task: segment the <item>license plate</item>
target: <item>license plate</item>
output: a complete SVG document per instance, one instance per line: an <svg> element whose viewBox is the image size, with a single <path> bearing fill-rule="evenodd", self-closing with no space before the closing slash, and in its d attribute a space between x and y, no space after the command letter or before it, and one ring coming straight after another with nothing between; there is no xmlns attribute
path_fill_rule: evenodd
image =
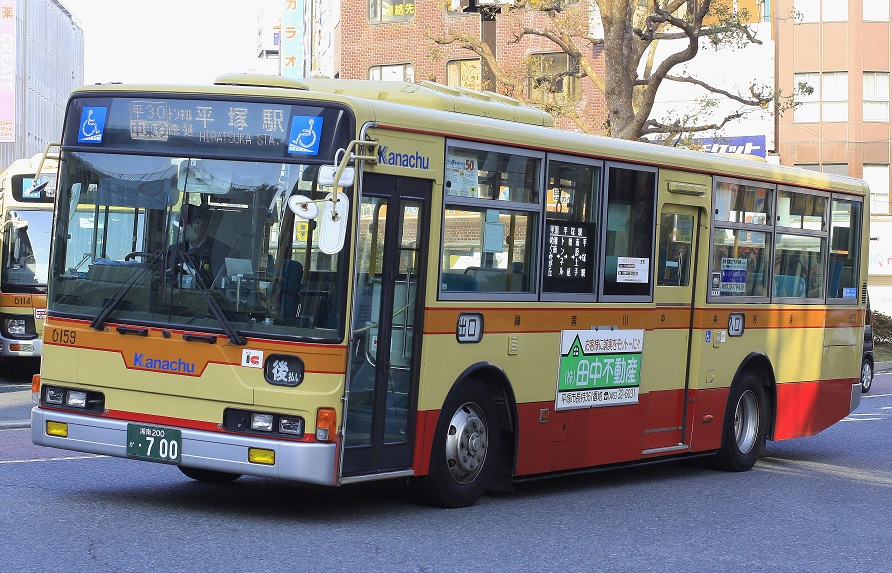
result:
<svg viewBox="0 0 892 573"><path fill-rule="evenodd" d="M138 458L167 463L179 463L181 454L181 430L136 424L128 424L127 431L127 442L126 453L128 457Z"/></svg>

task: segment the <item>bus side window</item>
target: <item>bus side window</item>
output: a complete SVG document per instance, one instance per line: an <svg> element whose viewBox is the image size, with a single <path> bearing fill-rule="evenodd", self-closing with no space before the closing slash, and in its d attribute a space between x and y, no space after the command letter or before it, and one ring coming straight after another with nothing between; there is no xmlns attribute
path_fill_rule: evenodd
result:
<svg viewBox="0 0 892 573"><path fill-rule="evenodd" d="M602 247L605 258L605 267L601 285L603 295L608 296L638 297L642 300L652 298L651 273L655 273L654 262L656 171L610 166L608 170L605 243ZM619 263L623 265L621 273Z"/></svg>

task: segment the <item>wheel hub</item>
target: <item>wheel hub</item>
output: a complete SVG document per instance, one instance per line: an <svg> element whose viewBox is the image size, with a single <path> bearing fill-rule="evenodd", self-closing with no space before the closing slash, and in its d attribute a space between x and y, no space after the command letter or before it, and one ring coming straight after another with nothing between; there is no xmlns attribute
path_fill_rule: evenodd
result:
<svg viewBox="0 0 892 573"><path fill-rule="evenodd" d="M473 480L483 467L488 449L488 432L485 418L480 407L472 403L466 403L459 408L452 417L448 430L446 444L446 452L447 466L452 477L459 483L466 484Z"/></svg>

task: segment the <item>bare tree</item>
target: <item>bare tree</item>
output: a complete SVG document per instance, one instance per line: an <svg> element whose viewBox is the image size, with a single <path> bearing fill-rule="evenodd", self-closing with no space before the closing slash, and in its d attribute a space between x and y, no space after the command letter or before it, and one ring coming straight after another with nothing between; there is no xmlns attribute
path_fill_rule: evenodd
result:
<svg viewBox="0 0 892 573"><path fill-rule="evenodd" d="M675 144L696 134L715 130L754 111L774 108L780 113L794 106L793 94L785 96L772 86L753 83L740 93L687 74L683 69L703 49L740 49L752 44L760 44L745 10L733 10L731 0L632 0L516 0L512 6L501 6L498 18L512 18L513 42L518 43L527 38L543 38L570 57L571 64L563 71L546 73L528 61L519 67L505 66L479 37L447 31L430 34L431 41L440 46L456 44L477 54L493 72L496 85L483 87L507 94L569 119L585 132L604 132L619 138L634 139L649 137ZM578 111L579 98L560 88L569 77L589 81L604 94L607 104L607 119L603 125L593 125ZM684 83L702 94L696 107L660 118L652 117L657 93L663 82ZM715 114L720 100L735 102L735 108L716 120L703 121ZM598 10L603 27L603 38L591 34L590 13ZM667 42L671 52L658 60L656 49L659 42ZM603 53L603 72L599 72L595 60ZM810 87L797 86L796 93L810 93ZM487 4L481 10L498 10ZM545 23L533 26L529 22Z"/></svg>

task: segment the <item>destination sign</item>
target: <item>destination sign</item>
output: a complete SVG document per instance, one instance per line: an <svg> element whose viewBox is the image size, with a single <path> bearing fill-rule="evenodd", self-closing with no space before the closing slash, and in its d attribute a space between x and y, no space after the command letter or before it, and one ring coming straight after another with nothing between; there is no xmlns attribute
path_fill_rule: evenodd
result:
<svg viewBox="0 0 892 573"><path fill-rule="evenodd" d="M346 108L331 104L307 105L291 105L270 101L175 99L145 94L134 98L108 98L86 97L75 99L69 106L63 147L82 147L91 151L102 149L135 152L151 152L188 156L222 156L231 157L235 154L258 158L279 159L293 158L331 160L336 150L348 146L353 130L353 117Z"/></svg>
<svg viewBox="0 0 892 573"><path fill-rule="evenodd" d="M592 223L551 219L546 219L547 236L545 277L543 283L544 289L549 292L590 293L594 292L594 254L596 226Z"/></svg>

